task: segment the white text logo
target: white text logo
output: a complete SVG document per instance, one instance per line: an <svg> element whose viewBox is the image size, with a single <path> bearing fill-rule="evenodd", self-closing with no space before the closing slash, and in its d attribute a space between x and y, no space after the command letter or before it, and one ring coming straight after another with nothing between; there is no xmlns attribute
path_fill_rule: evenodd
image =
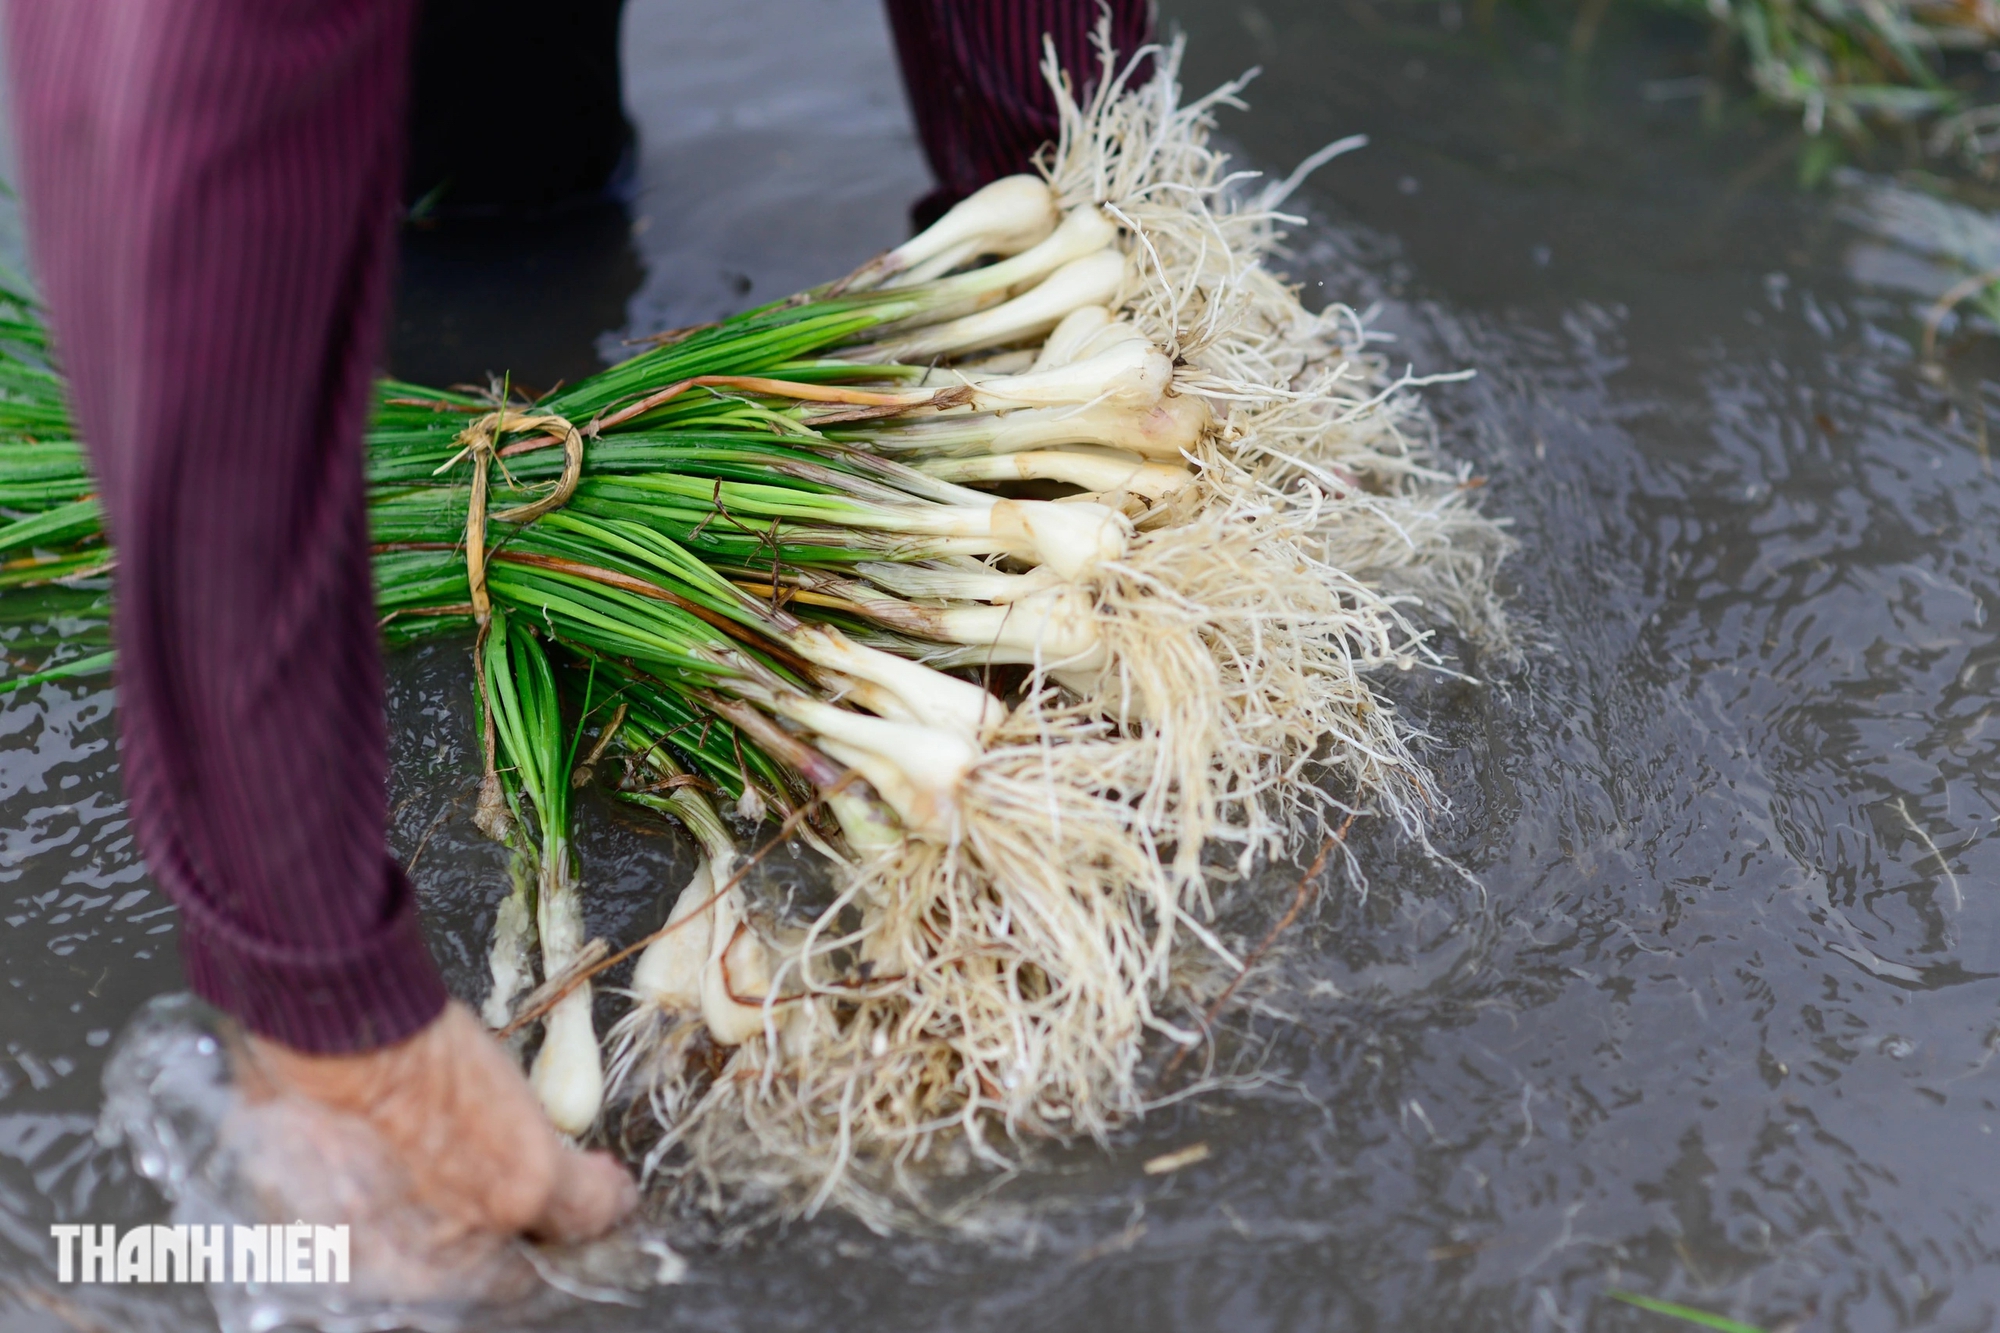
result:
<svg viewBox="0 0 2000 1333"><path fill-rule="evenodd" d="M301 1222L287 1225L149 1225L130 1228L121 1235L113 1225L60 1224L49 1227L57 1247L58 1282L130 1283L135 1282L338 1283L349 1282L349 1229L347 1225L317 1226Z"/></svg>

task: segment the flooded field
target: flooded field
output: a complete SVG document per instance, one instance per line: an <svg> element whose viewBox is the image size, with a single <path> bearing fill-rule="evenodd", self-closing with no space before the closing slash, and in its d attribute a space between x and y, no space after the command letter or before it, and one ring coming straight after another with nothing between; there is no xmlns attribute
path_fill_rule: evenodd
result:
<svg viewBox="0 0 2000 1333"><path fill-rule="evenodd" d="M1398 681L1451 801L1435 839L1469 879L1378 831L1358 840L1367 891L1342 885L1297 929L1226 1049L1261 1053L1257 1086L1191 1101L1133 1128L1112 1148L1055 1152L994 1192L973 1234L886 1239L829 1216L720 1249L670 1230L691 1271L635 1308L577 1304L522 1316L533 1329L1639 1330L1669 1323L1606 1298L1616 1288L1698 1305L1771 1329L1990 1328L2000 1319L2000 838L2000 489L1989 456L2000 361L1981 337L1947 321L1937 369L1921 358L1924 307L1963 270L1923 227L1922 182L1854 173L1801 190L1796 127L1708 97L1701 32L1619 18L1583 65L1518 23L1489 40L1457 5L1172 2L1163 10L1191 36L1190 87L1265 67L1226 129L1251 165L1280 173L1330 139L1365 131L1372 145L1322 170L1302 192L1293 274L1317 294L1368 307L1419 373L1476 367L1476 379L1431 391L1448 449L1473 463L1521 546L1506 579L1523 651L1511 661L1453 645L1477 682ZM533 385L586 371L623 338L702 319L839 272L896 238L924 181L879 14L866 0L792 0L765 6L632 0L626 51L642 148L630 216L586 216L549 235L414 240L392 358L398 372L443 381L507 369ZM173 911L143 875L122 818L110 690L56 683L8 700L0 715L0 1320L8 1330L208 1328L214 1319L200 1292L54 1286L49 1223L156 1220L160 1197L92 1136L107 1045L144 999L178 985ZM503 865L465 817L476 766L462 654L438 644L394 661L395 828L452 984L474 995ZM595 931L628 938L659 920L690 859L674 837L594 803L582 818ZM1225 903L1227 933L1254 941L1283 906L1297 870L1279 866ZM0 627L13 667L40 659L32 624ZM1142 1164L1199 1143L1207 1159L1154 1176Z"/></svg>

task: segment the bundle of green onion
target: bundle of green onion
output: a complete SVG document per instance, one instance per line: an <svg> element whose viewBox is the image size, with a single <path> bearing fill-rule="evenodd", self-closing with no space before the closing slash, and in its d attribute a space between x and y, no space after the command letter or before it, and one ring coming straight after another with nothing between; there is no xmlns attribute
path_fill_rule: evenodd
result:
<svg viewBox="0 0 2000 1333"><path fill-rule="evenodd" d="M1056 80L1065 130L1042 175L1002 180L842 282L700 329L535 402L384 383L367 443L378 604L389 641L469 632L487 765L480 822L520 853L493 944L489 1022L541 1018L533 1080L556 1124L579 1136L605 1123L605 1102L655 1121L648 1170L811 1208L831 1199L880 1217L888 1184L947 1137L998 1160L1012 1136L1098 1134L1144 1105L1138 1065L1149 1035L1191 1044L1200 1034L1171 1018L1189 946L1241 967L1206 925L1210 885L1288 847L1329 813L1371 806L1420 828L1427 792L1402 728L1365 673L1430 660L1426 634L1404 610L1419 599L1473 631L1499 632L1487 581L1504 543L1427 450L1408 380L1389 382L1362 320L1340 306L1313 315L1265 268L1285 188L1246 196L1207 143L1212 108L1233 90L1182 107L1174 47L1146 87L1128 87L1112 66L1087 107ZM0 341L0 588L96 581L113 560L31 302L15 294ZM701 867L635 965L631 1011L598 1048L571 827L571 784L602 772L623 798L679 820L702 846ZM760 904L720 802L746 831L774 813L825 855L833 900L801 920ZM102 668L101 652L29 679ZM524 1003L537 940L544 984Z"/></svg>

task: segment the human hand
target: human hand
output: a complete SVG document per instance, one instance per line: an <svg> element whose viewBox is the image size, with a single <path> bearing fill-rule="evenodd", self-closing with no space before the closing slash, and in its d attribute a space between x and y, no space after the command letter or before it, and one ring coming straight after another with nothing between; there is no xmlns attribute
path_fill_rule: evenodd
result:
<svg viewBox="0 0 2000 1333"><path fill-rule="evenodd" d="M560 1141L514 1061L465 1005L453 1001L432 1024L399 1044L360 1054L325 1056L307 1054L265 1039L250 1037L251 1068L242 1071L244 1088L253 1100L293 1096L357 1118L369 1126L407 1183L408 1197L437 1218L442 1246L484 1235L578 1241L601 1235L633 1209L637 1198L632 1179L606 1152L582 1153Z"/></svg>

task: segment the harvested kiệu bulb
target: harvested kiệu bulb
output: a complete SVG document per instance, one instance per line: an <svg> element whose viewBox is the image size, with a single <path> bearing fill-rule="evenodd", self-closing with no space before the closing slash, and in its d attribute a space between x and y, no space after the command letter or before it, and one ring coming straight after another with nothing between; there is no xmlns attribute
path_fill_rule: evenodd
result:
<svg viewBox="0 0 2000 1333"><path fill-rule="evenodd" d="M871 360L920 361L1005 345L1047 332L1074 309L1113 300L1126 280L1128 262L1124 254L1108 246L1068 261L1034 286L997 305L939 323L927 323L911 332L895 335L861 349L857 354Z"/></svg>
<svg viewBox="0 0 2000 1333"><path fill-rule="evenodd" d="M1077 358L1081 349L1115 321L1112 312L1105 305L1086 305L1073 310L1054 327L1032 358L1029 369L1037 371L1054 368Z"/></svg>
<svg viewBox="0 0 2000 1333"><path fill-rule="evenodd" d="M817 666L839 677L870 683L882 689L909 721L956 730L968 739L976 740L1004 719L1006 708L984 688L887 653L855 643L834 626L804 625L786 637L786 645Z"/></svg>
<svg viewBox="0 0 2000 1333"><path fill-rule="evenodd" d="M955 729L868 716L798 694L776 693L766 704L772 711L811 732L817 747L832 757L859 770L895 812L907 834L948 843L953 840L964 781L981 754L978 746Z"/></svg>
<svg viewBox="0 0 2000 1333"><path fill-rule="evenodd" d="M1094 351L1087 357L1016 375L984 378L971 383L967 401L972 408L988 410L1066 405L1105 404L1142 408L1158 403L1172 385L1173 367L1169 357L1140 337L1125 337Z"/></svg>
<svg viewBox="0 0 2000 1333"><path fill-rule="evenodd" d="M913 465L928 475L961 484L1037 480L1069 483L1094 493L1129 492L1150 502L1172 496L1194 482L1196 476L1185 467L1149 461L1139 455L1090 445L922 461Z"/></svg>
<svg viewBox="0 0 2000 1333"><path fill-rule="evenodd" d="M887 452L941 454L950 460L918 462L917 471L954 483L1045 479L1068 482L1094 492L1130 491L1152 502L1176 493L1193 479L1178 463L1192 452L1213 419L1204 401L1192 395L1170 394L1173 365L1157 348L1106 323L1074 340L1080 359L1061 358L1021 374L983 377L969 382L969 412L949 411L855 437Z"/></svg>
<svg viewBox="0 0 2000 1333"><path fill-rule="evenodd" d="M1178 462L1193 454L1215 426L1214 413L1205 399L1195 394L1168 393L1149 405L1133 406L1108 402L982 412L947 412L879 428L868 436L869 446L894 455L950 456L972 454L998 454L1070 445L1097 445L1126 451L1152 460Z"/></svg>
<svg viewBox="0 0 2000 1333"><path fill-rule="evenodd" d="M905 286L935 278L982 255L1013 256L1045 240L1056 228L1062 217L1047 183L1038 177L1024 174L997 179L959 202L922 233L868 263L837 285L840 291L861 292L880 285Z"/></svg>
<svg viewBox="0 0 2000 1333"><path fill-rule="evenodd" d="M1119 236L1119 227L1098 208L1085 206L1070 210L1043 241L1000 262L926 284L925 291L933 299L998 291L1017 296L1036 287L1068 265L1114 248Z"/></svg>
<svg viewBox="0 0 2000 1333"><path fill-rule="evenodd" d="M713 1039L722 1046L738 1046L764 1033L773 988L767 948L743 913L740 889L721 893L709 910L712 920L708 954L699 977L701 1017Z"/></svg>
<svg viewBox="0 0 2000 1333"><path fill-rule="evenodd" d="M1021 573L1006 572L970 558L962 558L904 563L865 561L855 565L855 572L878 586L905 597L941 601L973 601L1004 605L1065 586L1065 582L1045 567Z"/></svg>
<svg viewBox="0 0 2000 1333"><path fill-rule="evenodd" d="M1073 209L1047 239L1010 259L921 285L882 293L883 317L872 326L869 345L841 352L844 357L861 362L914 361L981 351L1049 331L1075 308L1109 303L1123 286L1127 262L1116 246L1119 228L1096 209ZM910 303L906 311L893 299L900 296Z"/></svg>
<svg viewBox="0 0 2000 1333"><path fill-rule="evenodd" d="M612 1088L622 1092L635 1078L646 1081L636 1091L652 1100L664 1123L672 1124L685 1100L686 1069L673 1067L694 1035L701 1034L723 1048L740 1045L769 1030L796 1037L803 1014L776 994L772 948L749 918L742 888L732 882L738 855L729 831L705 795L689 781L648 726L641 724L620 734L640 769L673 784L668 795L628 791L624 797L674 817L694 836L700 850L696 868L681 891L663 928L639 955L630 989L635 1005L610 1034Z"/></svg>
<svg viewBox="0 0 2000 1333"><path fill-rule="evenodd" d="M765 1030L767 1003L774 998L770 948L747 917L743 888L733 883L739 854L729 830L699 786L674 760L649 705L659 703L658 695L637 680L626 680L625 689L644 702L618 734L636 768L653 781L668 783L667 795L645 790L619 792L624 799L655 809L677 820L693 835L699 849L697 863L660 930L639 954L629 989L634 1005L608 1035L610 1093L645 1099L662 1125L677 1124L690 1101L687 1053L698 1037L729 1048L754 1039ZM797 1027L790 1009L776 1005L775 1028Z"/></svg>
<svg viewBox="0 0 2000 1333"><path fill-rule="evenodd" d="M497 910L488 959L491 986L481 1009L482 1019L494 1030L504 1029L512 1021L514 1002L532 985L533 955L537 933L535 926L535 857L518 851L510 859L509 870L511 889Z"/></svg>
<svg viewBox="0 0 2000 1333"><path fill-rule="evenodd" d="M495 736L496 760L513 774L509 792L518 791L533 808L538 858L534 915L546 981L555 978L577 961L585 944L579 885L570 839L570 768L577 746L565 740L553 671L541 643L532 632L496 608L476 649L483 695ZM530 1071L530 1082L550 1119L561 1131L578 1137L588 1131L602 1103L603 1072L591 1014L591 986L585 981L560 998L543 1018L543 1040Z"/></svg>
<svg viewBox="0 0 2000 1333"><path fill-rule="evenodd" d="M1021 575L999 571L968 561L965 566L864 563L855 570L868 581L816 574L809 583L817 596L834 598L842 611L908 637L953 647L926 651L925 661L935 667L1014 665L1095 670L1105 666L1104 647L1095 629L1092 597L1088 589L1044 566ZM910 714L877 713L892 720L917 720Z"/></svg>
<svg viewBox="0 0 2000 1333"><path fill-rule="evenodd" d="M660 1123L671 1124L685 1112L684 1071L689 1046L706 1030L702 1017L702 978L711 956L717 888L732 875L737 852L726 826L706 797L693 786L676 786L666 795L628 793L628 798L670 814L694 835L698 849L695 869L681 889L662 932L640 952L629 986L632 1006L606 1035L606 1099L636 1096L649 1104ZM637 760L650 774L671 780L687 778L662 744L654 740L641 746Z"/></svg>
<svg viewBox="0 0 2000 1333"><path fill-rule="evenodd" d="M552 1123L566 1134L579 1137L588 1131L601 1107L604 1087L603 1066L592 1018L592 986L585 980L563 995L543 1018L543 1039L530 1070L529 1080ZM544 877L537 915L546 976L554 976L576 961L585 943L577 884Z"/></svg>
<svg viewBox="0 0 2000 1333"><path fill-rule="evenodd" d="M1102 307L1083 307L1071 313L1051 332L1032 362L1031 369L1037 372L1051 370L1074 362L1086 360L1127 342L1147 342L1145 336L1130 322L1114 318L1109 310Z"/></svg>
<svg viewBox="0 0 2000 1333"><path fill-rule="evenodd" d="M633 974L631 986L636 1005L653 1007L668 1013L694 1013L702 1007L701 976L710 956L714 917L712 900L716 895L713 858L704 853L680 894L667 921L668 931L641 952Z"/></svg>
<svg viewBox="0 0 2000 1333"><path fill-rule="evenodd" d="M634 969L632 987L636 1003L670 1013L691 1013L701 1008L701 973L711 954L714 902L734 873L738 854L734 838L712 803L653 730L636 723L619 737L633 750L639 769L652 781L670 783L666 794L640 793L637 801L671 816L693 836L697 847L697 864L668 915L668 929L642 951Z"/></svg>

